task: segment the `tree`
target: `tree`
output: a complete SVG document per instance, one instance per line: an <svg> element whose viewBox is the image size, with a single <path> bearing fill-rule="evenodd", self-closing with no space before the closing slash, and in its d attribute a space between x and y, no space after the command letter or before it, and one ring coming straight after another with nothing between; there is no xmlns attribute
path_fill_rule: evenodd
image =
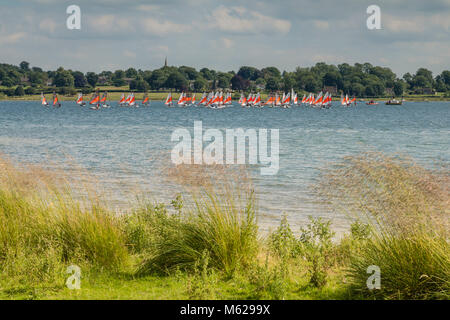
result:
<svg viewBox="0 0 450 320"><path fill-rule="evenodd" d="M242 77L238 74L236 74L231 80L232 89L235 90L246 90L249 88L250 84L249 80L247 80Z"/></svg>
<svg viewBox="0 0 450 320"><path fill-rule="evenodd" d="M74 78L70 72L61 68L56 72L56 74L54 80L54 84L58 87L73 87L74 85Z"/></svg>
<svg viewBox="0 0 450 320"><path fill-rule="evenodd" d="M88 72L86 75L87 83L88 81L89 85L95 88L98 81L98 75L93 72Z"/></svg>
<svg viewBox="0 0 450 320"><path fill-rule="evenodd" d="M74 78L74 86L77 88L83 88L85 85L86 87L87 82L86 78L82 72L76 71L71 73Z"/></svg>
<svg viewBox="0 0 450 320"><path fill-rule="evenodd" d="M19 66L20 66L20 69L24 71L28 71L29 69L29 63L25 61L22 61Z"/></svg>
<svg viewBox="0 0 450 320"><path fill-rule="evenodd" d="M237 74L238 75L244 79L247 80L252 80L254 81L258 78L262 76L262 72L257 69L253 67L245 66L244 66L240 68Z"/></svg>
<svg viewBox="0 0 450 320"><path fill-rule="evenodd" d="M126 85L127 82L123 79L122 78L118 78L113 80L113 85L117 87L121 87Z"/></svg>
<svg viewBox="0 0 450 320"><path fill-rule="evenodd" d="M280 78L281 76L281 72L275 67L267 67L262 69L261 70L262 76L266 79L270 77Z"/></svg>
<svg viewBox="0 0 450 320"><path fill-rule="evenodd" d="M195 68L192 67L182 66L178 68L181 73L189 80L194 80L197 78L198 74L198 73Z"/></svg>
<svg viewBox="0 0 450 320"><path fill-rule="evenodd" d="M217 86L220 88L227 89L230 87L230 83L233 76L231 74L227 73L220 73L217 77Z"/></svg>
<svg viewBox="0 0 450 320"><path fill-rule="evenodd" d="M393 90L395 95L398 96L402 96L405 88L405 83L401 80L399 80L394 82Z"/></svg>
<svg viewBox="0 0 450 320"><path fill-rule="evenodd" d="M15 97L16 96L24 96L25 94L24 89L22 85L18 85L14 92Z"/></svg>
<svg viewBox="0 0 450 320"><path fill-rule="evenodd" d="M29 87L24 90L25 94L30 95L32 95L36 94L36 89L33 87Z"/></svg>
<svg viewBox="0 0 450 320"><path fill-rule="evenodd" d="M206 89L208 83L207 82L203 77L199 76L194 82L194 87L195 91L202 91Z"/></svg>
<svg viewBox="0 0 450 320"><path fill-rule="evenodd" d="M131 78L135 78L138 74L138 73L135 68L130 68L125 71L125 73L126 77Z"/></svg>
<svg viewBox="0 0 450 320"><path fill-rule="evenodd" d="M165 83L165 87L170 88L176 89L177 90L184 90L187 88L188 82L184 75L178 71L175 71L170 74Z"/></svg>
<svg viewBox="0 0 450 320"><path fill-rule="evenodd" d="M279 90L280 86L279 80L278 78L274 76L271 76L267 78L265 86L266 90L271 91L275 91Z"/></svg>

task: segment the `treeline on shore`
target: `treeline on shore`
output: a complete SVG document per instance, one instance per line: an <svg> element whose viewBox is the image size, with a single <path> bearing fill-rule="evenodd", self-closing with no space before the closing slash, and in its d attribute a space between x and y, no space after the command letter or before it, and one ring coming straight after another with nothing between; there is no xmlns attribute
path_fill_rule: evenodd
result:
<svg viewBox="0 0 450 320"><path fill-rule="evenodd" d="M433 72L425 68L420 68L413 74L408 72L400 78L389 68L373 65L369 63L356 63L352 66L346 63L331 65L321 62L312 67L297 67L294 72L281 71L275 67L268 67L260 69L248 66L243 66L237 71L224 72L203 68L198 71L194 67L182 66L178 67L168 66L153 70L145 70L130 68L126 70L104 71L99 73L91 72L84 73L79 71L67 70L61 67L54 71L46 71L38 67L31 67L28 62L24 61L18 66L7 64L0 64L0 96L20 96L37 94L41 92L48 93L55 91L65 95L75 95L78 91L86 94L90 93L100 86L116 87L119 91L126 87L131 91L139 92L156 91L193 91L198 92L218 89L248 92L252 91L269 92L294 90L298 92L318 92L322 90L328 91L336 95L345 93L359 97L401 96L405 94L423 94L432 95L439 91L450 98L450 71L446 70L433 77Z"/></svg>

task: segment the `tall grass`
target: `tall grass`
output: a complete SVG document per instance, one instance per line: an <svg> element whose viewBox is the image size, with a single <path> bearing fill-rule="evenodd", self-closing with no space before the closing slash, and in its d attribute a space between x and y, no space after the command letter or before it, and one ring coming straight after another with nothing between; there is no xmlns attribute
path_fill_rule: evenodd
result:
<svg viewBox="0 0 450 320"><path fill-rule="evenodd" d="M26 281L51 281L62 275L61 271L71 264L87 265L91 267L114 270L127 263L128 255L125 244L125 238L119 224L119 220L95 202L81 204L73 200L68 186L57 176L49 172L31 167L14 165L8 160L0 159L0 272L9 277L18 277Z"/></svg>
<svg viewBox="0 0 450 320"><path fill-rule="evenodd" d="M192 269L205 253L209 256L209 266L230 276L239 268L249 263L256 256L257 242L257 233L255 199L251 188L241 188L239 180L223 174L225 171L208 168L212 171L204 169L201 174L195 175L195 186L193 186L193 177L187 168L177 168L178 172L184 172L184 174L178 174L176 179L182 179L181 183L185 183L191 187L190 192L192 199L192 205L186 209L180 210L178 215L170 218L164 217L162 220L167 228L161 229L165 233L156 238L155 251L145 262L140 269L141 273L156 272L169 272L178 269ZM210 183L215 180L215 185Z"/></svg>
<svg viewBox="0 0 450 320"><path fill-rule="evenodd" d="M347 158L338 168L328 172L322 185L322 191L336 208L345 210L354 217L371 225L372 235L352 257L348 273L354 287L359 291L384 298L415 299L438 298L449 298L450 286L450 251L449 238L448 171L435 173L424 169L410 161L395 157L390 157L375 153L369 153L360 156ZM381 289L370 292L366 289L367 269L371 265L377 265L381 270Z"/></svg>

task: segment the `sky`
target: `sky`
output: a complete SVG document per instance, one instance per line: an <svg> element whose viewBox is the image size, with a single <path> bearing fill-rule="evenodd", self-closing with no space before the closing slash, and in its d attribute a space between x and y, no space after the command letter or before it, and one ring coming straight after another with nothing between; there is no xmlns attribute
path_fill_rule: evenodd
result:
<svg viewBox="0 0 450 320"><path fill-rule="evenodd" d="M309 67L320 61L332 64L349 63L368 63L389 67L400 77L407 72L413 73L420 67L425 67L437 74L444 70L450 70L450 0L277 0L220 1L216 0L124 0L0 0L0 63L18 64L22 61L28 61L31 65L53 70L61 66L67 69L96 72L130 68L152 70L163 66L166 55L170 66L188 65L198 69L205 67L223 71L237 70L242 64L259 68L274 66L281 70L292 71L297 67ZM74 4L81 8L81 30L70 30L65 26L68 15L65 8ZM381 30L368 30L366 23L369 15L366 11L369 5L379 5L381 12Z"/></svg>

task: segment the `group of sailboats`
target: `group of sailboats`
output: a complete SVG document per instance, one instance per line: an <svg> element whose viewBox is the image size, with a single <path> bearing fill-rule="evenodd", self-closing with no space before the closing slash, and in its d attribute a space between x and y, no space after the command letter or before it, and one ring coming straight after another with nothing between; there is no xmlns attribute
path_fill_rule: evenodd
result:
<svg viewBox="0 0 450 320"><path fill-rule="evenodd" d="M299 100L297 93L291 90L291 92L280 94L276 93L269 95L267 100L264 102L261 101L260 93L254 94L250 93L247 98L242 93L238 103L243 107L263 107L265 106L272 107L289 108L293 106L303 105L308 106L314 107L327 108L331 107L332 99L332 95L327 92L323 95L323 91L316 95L310 93L309 96L304 95L302 99L303 100Z"/></svg>
<svg viewBox="0 0 450 320"><path fill-rule="evenodd" d="M341 105L345 107L349 107L353 104L356 105L356 97L352 97L354 98L350 99L347 93L344 97L343 93L341 96Z"/></svg>
<svg viewBox="0 0 450 320"><path fill-rule="evenodd" d="M265 102L262 99L260 93L250 93L247 97L242 93L238 103L241 107L257 107L261 108L265 106L272 107L288 108L299 105L309 106L317 108L329 108L332 104L332 95L327 92L324 95L322 91L316 95L311 92L308 96L304 95L301 101L292 89L290 93L277 94L279 93L270 94ZM192 95L182 92L175 104L180 107L195 106L202 106L215 109L224 108L232 104L232 93L220 91L215 92L213 91L209 93L203 93L197 104L195 94ZM97 110L111 107L108 103L108 94L106 91L101 95L96 91L89 100L88 104L91 105L90 109ZM127 97L123 93L117 104L122 107L138 107L134 93L129 93ZM344 97L343 93L341 96L341 105L347 107L351 106L352 104L356 105L356 96L350 99L347 93ZM77 105L82 106L86 105L83 94L79 93L76 101ZM165 101L165 105L170 106L174 106L174 102L172 97L172 93L169 93ZM145 92L141 104L148 107L150 103L149 95ZM61 107L57 94L54 92L52 104L55 107ZM44 106L50 106L42 92L41 95L41 104Z"/></svg>
<svg viewBox="0 0 450 320"><path fill-rule="evenodd" d="M232 98L231 93L223 93L222 91L218 92L203 93L201 98L197 104L196 101L196 97L194 93L191 97L184 92L181 93L178 100L177 99L176 105L180 107L195 106L202 106L215 109L220 109L232 104ZM174 106L172 95L173 94L169 93L165 101L165 105L170 106L170 107Z"/></svg>
<svg viewBox="0 0 450 320"><path fill-rule="evenodd" d="M125 99L125 94L122 94L121 97L118 102L118 105L122 107L135 107L135 108L139 107L139 106L136 101L136 97L135 97L134 93L130 93ZM149 97L147 93L145 93L142 99L142 100L141 104L144 106L148 106L150 105L150 101Z"/></svg>
<svg viewBox="0 0 450 320"><path fill-rule="evenodd" d="M53 93L53 99L52 106L57 108L61 107L61 104L58 97L56 93ZM46 107L50 106L50 105L47 101L44 94L42 92L41 94L41 105Z"/></svg>

